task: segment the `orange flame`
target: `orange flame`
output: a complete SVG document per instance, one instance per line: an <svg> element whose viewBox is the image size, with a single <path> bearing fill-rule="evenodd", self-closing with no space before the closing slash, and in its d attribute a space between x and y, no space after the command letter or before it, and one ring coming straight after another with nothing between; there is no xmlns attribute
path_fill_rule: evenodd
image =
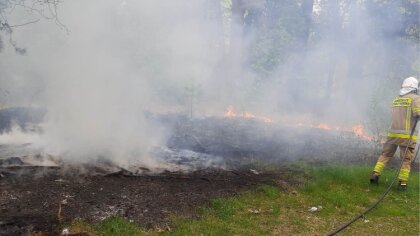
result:
<svg viewBox="0 0 420 236"><path fill-rule="evenodd" d="M354 134L359 137L363 139L365 139L370 141L374 140L372 139L374 138L366 134L362 125L356 125L351 128L353 129L351 129Z"/></svg>
<svg viewBox="0 0 420 236"><path fill-rule="evenodd" d="M233 106L231 105L230 104L227 108L227 110L224 115L224 117L235 117L236 115L233 110Z"/></svg>
<svg viewBox="0 0 420 236"><path fill-rule="evenodd" d="M327 130L333 130L352 133L361 139L369 141L373 141L374 139L373 137L367 134L362 125L355 125L350 128L342 127L333 127L325 123L320 123L317 125L310 125L299 122L299 123L290 124L288 125L299 127L313 128ZM231 118L237 117L241 118L254 119L262 121L266 123L275 123L273 119L270 117L264 116L260 116L247 112L242 113L244 114L238 114L234 112L234 109L232 105L229 105L226 112L224 113L224 117Z"/></svg>
<svg viewBox="0 0 420 236"><path fill-rule="evenodd" d="M314 127L316 128L328 130L331 130L331 127L329 125L322 123L321 123L317 126Z"/></svg>
<svg viewBox="0 0 420 236"><path fill-rule="evenodd" d="M245 118L252 119L256 119L262 121L266 123L272 123L274 122L272 118L264 116L258 116L254 114L247 112L242 113L244 114L237 114L235 113L232 105L230 105L227 107L227 111L224 113L224 117L232 118L235 117Z"/></svg>

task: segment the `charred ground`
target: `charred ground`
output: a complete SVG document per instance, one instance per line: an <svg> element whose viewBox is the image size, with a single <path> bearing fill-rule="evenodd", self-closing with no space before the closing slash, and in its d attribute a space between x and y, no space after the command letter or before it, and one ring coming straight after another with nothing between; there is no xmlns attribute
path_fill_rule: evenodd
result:
<svg viewBox="0 0 420 236"><path fill-rule="evenodd" d="M361 139L353 134L319 129L308 129L269 124L251 119L236 118L232 119L213 117L192 120L175 115L150 117L168 128L171 134L166 147L157 149L155 153L157 158L179 168L174 168L157 172L144 167L137 166L130 169L120 168L118 164L106 161L90 163L83 166L68 166L65 161L49 156L39 155L37 149L31 149L29 144L18 146L2 146L0 151L9 156L0 158L0 227L0 234L8 235L21 234L28 232L41 232L56 235L62 227L79 217L91 223L97 223L110 216L122 216L145 228L164 227L170 223L169 215L174 214L195 217L197 208L204 205L211 199L218 197L235 196L264 184L278 187L284 191L288 185L298 183L306 173L283 164L297 161L315 163L343 162L348 163L368 163L373 161L376 156L377 144ZM274 164L275 169L265 169L258 166ZM52 166L44 166L33 163L45 163L46 158Z"/></svg>
<svg viewBox="0 0 420 236"><path fill-rule="evenodd" d="M109 216L122 216L146 228L163 227L169 223L169 215L173 214L184 215L194 217L196 208L206 203L209 199L217 197L234 196L263 184L275 185L280 188L292 181L290 177L291 170L285 167L282 172L270 173L258 173L244 169L233 171L210 169L196 171L189 173L164 173L153 176L133 176L118 172L104 176L67 177L60 175L50 174L35 178L31 176L6 176L1 179L0 186L2 190L0 194L0 235L17 235L29 232L39 231L54 234L58 232L61 226L70 223L77 218L81 218L93 223L98 222Z"/></svg>

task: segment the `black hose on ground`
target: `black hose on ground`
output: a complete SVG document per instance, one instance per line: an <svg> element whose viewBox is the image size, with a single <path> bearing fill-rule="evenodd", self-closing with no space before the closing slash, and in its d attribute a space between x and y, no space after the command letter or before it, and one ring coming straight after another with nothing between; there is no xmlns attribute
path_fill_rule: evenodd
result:
<svg viewBox="0 0 420 236"><path fill-rule="evenodd" d="M418 155L419 151L420 148L418 147L416 152L412 161L412 163L415 163L415 161Z"/></svg>
<svg viewBox="0 0 420 236"><path fill-rule="evenodd" d="M385 197L389 192L397 179L400 171L404 162L408 149L412 141L412 138L414 134L417 124L417 120L416 120L410 134L409 140L404 152L403 156L401 159L400 165L396 174L391 183L386 190L380 197L380 198L364 211L352 219L333 231L325 235L330 236L331 236L335 235L343 230L359 219L361 218L376 207Z"/></svg>

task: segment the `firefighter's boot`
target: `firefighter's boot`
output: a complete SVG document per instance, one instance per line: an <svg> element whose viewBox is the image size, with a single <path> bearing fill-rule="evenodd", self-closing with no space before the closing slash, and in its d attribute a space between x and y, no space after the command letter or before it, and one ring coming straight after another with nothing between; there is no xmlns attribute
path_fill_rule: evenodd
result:
<svg viewBox="0 0 420 236"><path fill-rule="evenodd" d="M379 183L379 174L377 172L373 172L373 173L370 179L370 183L373 184L378 185Z"/></svg>
<svg viewBox="0 0 420 236"><path fill-rule="evenodd" d="M399 181L398 188L397 186L398 191L403 191L401 192L406 191L407 191L407 182L405 181Z"/></svg>

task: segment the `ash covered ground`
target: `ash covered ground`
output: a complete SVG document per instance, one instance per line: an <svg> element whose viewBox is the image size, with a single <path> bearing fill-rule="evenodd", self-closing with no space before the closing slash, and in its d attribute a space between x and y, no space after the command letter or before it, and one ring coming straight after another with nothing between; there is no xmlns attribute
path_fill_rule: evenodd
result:
<svg viewBox="0 0 420 236"><path fill-rule="evenodd" d="M195 209L215 197L236 195L264 184L274 185L285 190L287 185L298 183L291 176L302 175L282 164L294 161L317 163L341 162L348 163L371 163L376 157L378 149L377 143L364 140L352 133L310 128L287 127L278 124L266 123L253 119L213 117L191 120L179 115L161 115L151 117L159 121L172 132L165 147L157 147L152 154L156 159L165 164L159 169L150 169L141 165L121 166L109 160L101 159L94 163L76 164L67 162L59 157L49 155L36 148L32 147L30 143L0 145L0 152L0 212L0 234L5 235L21 234L38 231L53 234L59 232L61 226L70 223L78 217L94 223L114 215L123 216L144 227L165 227L169 224L168 215L177 214L196 217ZM279 167L274 171L267 172L258 166L275 162Z"/></svg>

